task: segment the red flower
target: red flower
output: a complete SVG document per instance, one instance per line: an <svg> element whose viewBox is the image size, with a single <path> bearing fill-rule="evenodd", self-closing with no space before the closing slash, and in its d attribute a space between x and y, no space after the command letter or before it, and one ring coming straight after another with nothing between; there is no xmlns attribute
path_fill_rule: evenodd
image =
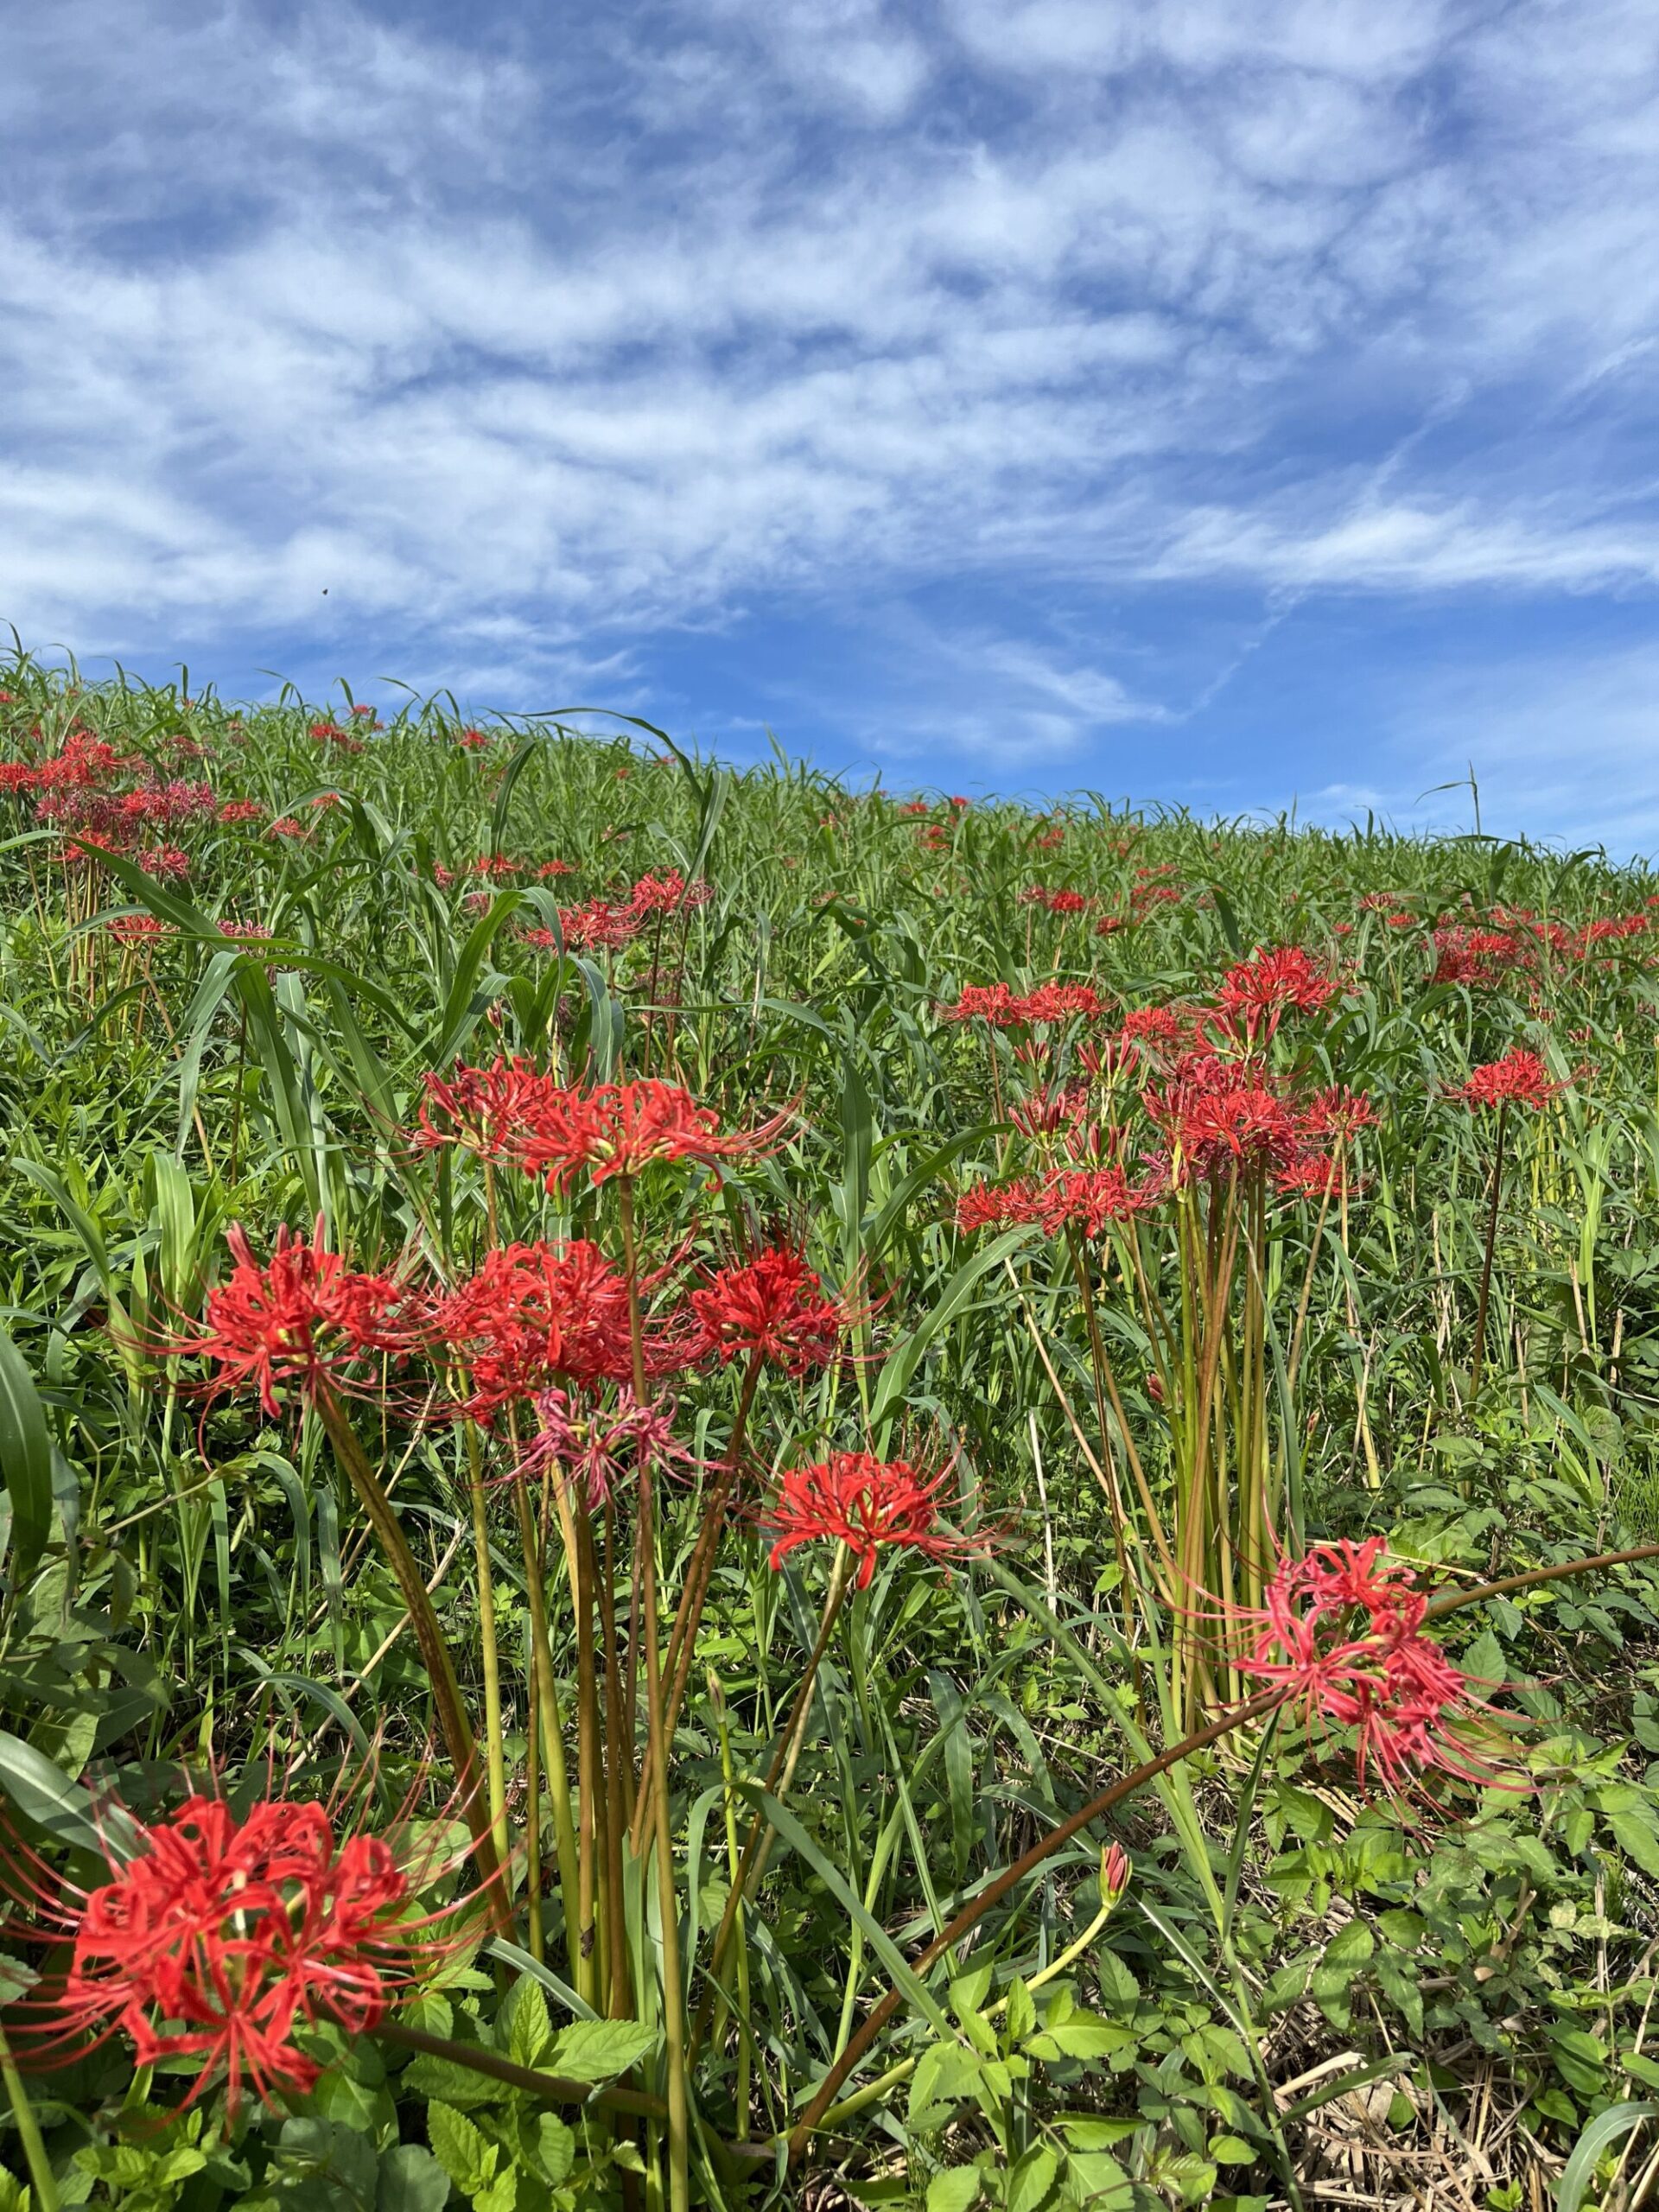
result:
<svg viewBox="0 0 1659 2212"><path fill-rule="evenodd" d="M848 1318L839 1302L823 1294L821 1280L794 1249L768 1247L746 1264L719 1271L708 1287L692 1290L690 1297L709 1352L716 1353L724 1363L741 1353L763 1357L798 1376L833 1359Z"/></svg>
<svg viewBox="0 0 1659 2212"><path fill-rule="evenodd" d="M1297 1706L1310 1730L1332 1723L1356 1730L1356 1773L1362 1789L1372 1769L1391 1791L1416 1773L1436 1767L1470 1781L1490 1782L1496 1778L1462 1731L1484 1707L1471 1683L1421 1630L1427 1601L1408 1569L1381 1565L1386 1541L1374 1537L1357 1546L1351 1542L1316 1546L1306 1560L1281 1561L1259 1611L1232 1617L1255 1624L1259 1633L1249 1652L1236 1662L1241 1672L1280 1690L1285 1704Z"/></svg>
<svg viewBox="0 0 1659 2212"><path fill-rule="evenodd" d="M956 1226L962 1234L971 1234L986 1228L1004 1228L1037 1221L1038 1187L1032 1178L1021 1178L1000 1185L982 1182L968 1187L958 1198L955 1211Z"/></svg>
<svg viewBox="0 0 1659 2212"><path fill-rule="evenodd" d="M224 803L219 809L218 818L222 824L232 824L253 822L263 818L264 810L257 803L249 800L233 800Z"/></svg>
<svg viewBox="0 0 1659 2212"><path fill-rule="evenodd" d="M516 1145L531 1129L537 1102L558 1087L527 1059L499 1058L489 1068L458 1064L448 1078L426 1074L415 1143L423 1150L452 1144L490 1160L517 1159Z"/></svg>
<svg viewBox="0 0 1659 2212"><path fill-rule="evenodd" d="M635 1176L650 1165L685 1160L708 1163L755 1153L772 1141L789 1118L784 1114L751 1132L721 1135L717 1115L679 1086L651 1077L632 1082L547 1090L537 1100L531 1130L517 1149L523 1164L532 1170L546 1171L550 1188L561 1192L579 1171L588 1169L595 1185L616 1175Z"/></svg>
<svg viewBox="0 0 1659 2212"><path fill-rule="evenodd" d="M321 2069L296 2044L296 2031L330 2020L354 2037L373 2031L397 1989L416 1979L421 1961L442 1948L423 1938L431 1923L412 1916L410 1884L386 1841L362 1833L339 1839L322 1805L263 1800L239 1820L220 1799L198 1796L154 1826L130 1822L137 1852L90 1894L52 1884L37 1861L22 1860L40 1938L73 1945L69 1966L18 2009L39 2016L25 2031L46 2053L124 2033L140 2065L186 2058L197 2069L186 2105L222 2078L232 2111L247 2087L264 2098L309 2090Z"/></svg>
<svg viewBox="0 0 1659 2212"><path fill-rule="evenodd" d="M1534 1109L1541 1108L1567 1086L1550 1080L1545 1063L1537 1053L1518 1047L1495 1062L1475 1066L1466 1082L1448 1095L1471 1109L1497 1105L1514 1105Z"/></svg>
<svg viewBox="0 0 1659 2212"><path fill-rule="evenodd" d="M582 1411L565 1391L556 1387L542 1392L535 1402L540 1432L507 1478L534 1476L550 1465L558 1466L590 1511L600 1510L610 1500L623 1477L625 1459L637 1473L642 1465L690 1460L690 1457L671 1437L672 1403L639 1404L626 1386L619 1388L614 1405L607 1409L596 1403Z"/></svg>
<svg viewBox="0 0 1659 2212"><path fill-rule="evenodd" d="M149 914L136 914L116 918L106 925L110 934L118 943L126 945L151 943L173 934L170 925Z"/></svg>
<svg viewBox="0 0 1659 2212"><path fill-rule="evenodd" d="M1014 997L1010 987L1004 982L987 986L963 986L955 1006L941 1008L941 1018L947 1021L962 1021L975 1019L983 1019L1001 1027L1007 1018Z"/></svg>
<svg viewBox="0 0 1659 2212"><path fill-rule="evenodd" d="M1216 993L1216 1005L1254 1040L1261 1032L1271 1037L1286 1012L1316 1012L1323 1008L1335 992L1335 982L1299 947L1287 947L1257 952L1251 959L1237 963L1224 974Z"/></svg>
<svg viewBox="0 0 1659 2212"><path fill-rule="evenodd" d="M661 878L647 874L633 885L627 901L627 909L638 917L671 913L683 907L696 907L707 904L713 895L713 886L702 880L689 886L677 868Z"/></svg>
<svg viewBox="0 0 1659 2212"><path fill-rule="evenodd" d="M461 1410L482 1421L509 1402L529 1401L558 1381L590 1384L604 1380L621 1382L632 1374L627 1282L595 1244L580 1239L561 1250L544 1243L515 1243L490 1249L477 1274L432 1303L429 1323L432 1341L446 1345L469 1374L471 1388ZM669 1341L658 1329L646 1338L647 1370L660 1373L685 1361L671 1356Z"/></svg>
<svg viewBox="0 0 1659 2212"><path fill-rule="evenodd" d="M1019 904L1041 906L1052 915L1070 915L1085 911L1090 902L1084 894L1071 889L1050 890L1041 886L1032 886L1019 893Z"/></svg>
<svg viewBox="0 0 1659 2212"><path fill-rule="evenodd" d="M1145 1110L1172 1142L1177 1180L1205 1177L1231 1170L1241 1173L1281 1170L1291 1165L1302 1149L1300 1133L1292 1108L1253 1065L1192 1054L1184 1060L1166 1088L1143 1092Z"/></svg>
<svg viewBox="0 0 1659 2212"><path fill-rule="evenodd" d="M859 1561L855 1586L868 1587L882 1547L907 1548L936 1560L963 1555L972 1548L967 1541L938 1525L938 1497L949 1469L926 1480L909 1461L885 1461L861 1452L837 1452L824 1462L785 1471L765 1519L772 1541L769 1562L776 1571L790 1552L804 1543L836 1539L847 1544Z"/></svg>
<svg viewBox="0 0 1659 2212"><path fill-rule="evenodd" d="M1098 1236L1109 1224L1124 1222L1160 1200L1166 1185L1156 1177L1134 1185L1121 1166L1107 1166L1058 1170L1046 1178L1034 1201L1035 1217L1051 1236L1071 1225L1087 1236Z"/></svg>
<svg viewBox="0 0 1659 2212"><path fill-rule="evenodd" d="M366 1352L407 1352L414 1340L405 1290L387 1277L349 1270L340 1255L323 1248L323 1218L319 1216L312 1238L296 1236L285 1224L280 1228L269 1262L263 1268L254 1260L243 1226L232 1225L226 1237L235 1263L229 1281L210 1292L200 1325L156 1348L165 1354L209 1358L217 1365L216 1389L256 1383L261 1405L273 1419L278 1413L277 1386L296 1386L308 1396L340 1381Z"/></svg>

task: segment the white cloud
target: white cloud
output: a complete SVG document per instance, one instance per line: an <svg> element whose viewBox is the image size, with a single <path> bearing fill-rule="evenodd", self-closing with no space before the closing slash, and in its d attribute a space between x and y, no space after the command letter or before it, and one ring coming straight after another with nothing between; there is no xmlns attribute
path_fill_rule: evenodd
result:
<svg viewBox="0 0 1659 2212"><path fill-rule="evenodd" d="M952 577L1276 592L1645 591L1659 563L1651 491L1624 448L1644 435L1659 298L1650 214L1659 188L1659 22L1639 0L1579 0L1491 16L1467 0L779 0L658 1L563 22L558 41L505 13L463 45L421 28L415 13L144 1L63 0L19 17L8 57L20 132L0 239L0 363L12 457L0 467L0 610L29 634L143 638L312 623L372 618L389 638L444 626L476 643L478 669L533 678L535 635L598 664L650 626L719 622L760 593L901 594ZM989 757L1065 756L1096 729L1175 710L1098 652L961 625L998 703L945 713Z"/></svg>

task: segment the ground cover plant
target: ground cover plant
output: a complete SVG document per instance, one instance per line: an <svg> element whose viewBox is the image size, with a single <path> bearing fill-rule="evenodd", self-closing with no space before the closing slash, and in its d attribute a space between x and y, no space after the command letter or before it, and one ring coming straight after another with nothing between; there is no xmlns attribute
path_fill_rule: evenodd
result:
<svg viewBox="0 0 1659 2212"><path fill-rule="evenodd" d="M1658 2173L1659 1773L1659 881L1586 852L1134 814L1089 798L1048 810L849 789L796 765L734 774L632 721L469 725L448 701L250 708L52 669L19 654L0 680L3 1590L0 1593L0 2212L79 2203L407 2212L709 2205L1635 2204Z"/></svg>

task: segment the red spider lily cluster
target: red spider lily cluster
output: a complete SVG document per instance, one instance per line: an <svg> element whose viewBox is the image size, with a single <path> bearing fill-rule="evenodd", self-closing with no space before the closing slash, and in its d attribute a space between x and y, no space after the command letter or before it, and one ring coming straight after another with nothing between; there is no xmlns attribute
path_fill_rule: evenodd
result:
<svg viewBox="0 0 1659 2212"><path fill-rule="evenodd" d="M1071 888L1048 889L1035 884L1019 893L1019 904L1039 906L1052 915L1070 916L1085 912L1092 902L1086 894Z"/></svg>
<svg viewBox="0 0 1659 2212"><path fill-rule="evenodd" d="M561 1192L584 1169L596 1185L615 1176L634 1177L652 1165L684 1160L704 1164L749 1156L766 1148L788 1124L787 1112L750 1132L721 1134L715 1110L700 1106L683 1087L649 1077L623 1084L566 1087L522 1060L499 1059L489 1067L460 1066L450 1077L427 1077L416 1141L423 1147L452 1144L546 1177L550 1188Z"/></svg>
<svg viewBox="0 0 1659 2212"><path fill-rule="evenodd" d="M1093 986L1052 983L1017 995L1007 983L999 982L990 986L964 986L954 1005L941 1009L941 1018L950 1023L980 1020L998 1029L1012 1029L1062 1023L1080 1016L1096 1017L1103 1012L1103 1003Z"/></svg>
<svg viewBox="0 0 1659 2212"><path fill-rule="evenodd" d="M1517 1047L1494 1062L1476 1065L1465 1083L1450 1094L1454 1099L1472 1109L1509 1105L1537 1110L1560 1094L1567 1086L1551 1080L1546 1065L1537 1052Z"/></svg>
<svg viewBox="0 0 1659 2212"><path fill-rule="evenodd" d="M247 2089L264 2099L308 2091L321 2069L298 2042L301 2031L331 2022L354 2036L373 2031L397 1995L430 1970L445 1947L415 1908L410 1880L388 1842L367 1832L342 1834L322 1804L265 1798L239 1817L220 1798L196 1796L153 1826L124 1821L137 1847L99 1887L81 1892L57 1878L24 1847L6 1851L10 1886L30 1921L6 1932L70 1948L69 1964L45 1978L16 2014L24 2024L12 2031L35 2058L72 2058L118 2033L128 2038L138 2064L187 2059L197 2070L185 2104L222 2085L232 2112Z"/></svg>
<svg viewBox="0 0 1659 2212"><path fill-rule="evenodd" d="M703 879L689 885L678 870L671 870L665 876L641 876L622 899L597 898L578 906L559 909L559 929L536 928L524 931L524 942L539 949L580 950L625 948L667 916L699 908L711 899L713 887ZM543 874L573 872L563 862L554 862Z"/></svg>
<svg viewBox="0 0 1659 2212"><path fill-rule="evenodd" d="M1331 1725L1355 1731L1355 1768L1362 1789L1373 1772L1390 1791L1434 1767L1468 1781L1489 1782L1494 1777L1468 1742L1467 1726L1484 1708L1470 1681L1421 1630L1428 1602L1408 1568L1386 1562L1386 1541L1377 1536L1364 1541L1317 1545L1304 1558L1279 1564L1259 1610L1233 1617L1234 1624L1255 1630L1255 1641L1236 1663L1244 1675L1277 1691L1312 1731Z"/></svg>
<svg viewBox="0 0 1659 2212"><path fill-rule="evenodd" d="M774 1570L799 1546L827 1540L843 1543L856 1561L855 1587L868 1587L882 1550L904 1549L940 1563L983 1548L983 1540L970 1540L948 1530L939 1521L939 1494L950 1470L928 1477L906 1460L884 1460L861 1452L837 1452L823 1461L785 1471L765 1516L764 1532L771 1538L770 1560Z"/></svg>

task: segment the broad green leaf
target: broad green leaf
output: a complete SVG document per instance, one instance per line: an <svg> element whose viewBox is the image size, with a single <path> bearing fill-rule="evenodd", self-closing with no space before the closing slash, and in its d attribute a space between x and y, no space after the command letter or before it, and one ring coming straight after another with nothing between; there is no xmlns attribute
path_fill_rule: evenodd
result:
<svg viewBox="0 0 1659 2212"><path fill-rule="evenodd" d="M644 2060L657 2048L658 2032L647 2026L626 2020L577 2021L558 2031L538 2061L540 2070L577 2082L596 2083L607 2082Z"/></svg>
<svg viewBox="0 0 1659 2212"><path fill-rule="evenodd" d="M40 1560L49 1535L52 1497L51 1442L45 1415L28 1365L3 1326L0 1325L0 1466L11 1507L11 1548L14 1586L22 1587Z"/></svg>

